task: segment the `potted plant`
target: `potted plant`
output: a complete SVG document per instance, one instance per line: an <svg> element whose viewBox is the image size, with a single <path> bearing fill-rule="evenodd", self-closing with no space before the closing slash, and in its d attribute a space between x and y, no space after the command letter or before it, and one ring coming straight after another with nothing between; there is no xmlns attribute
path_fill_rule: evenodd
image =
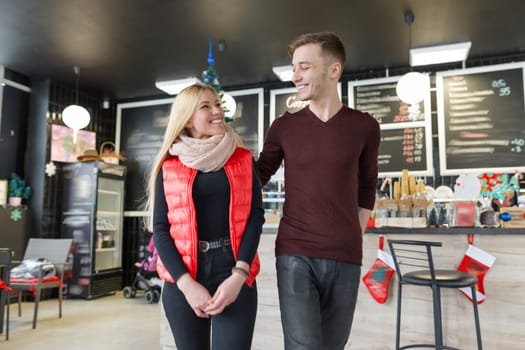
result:
<svg viewBox="0 0 525 350"><path fill-rule="evenodd" d="M13 206L20 206L22 199L28 199L32 192L31 188L27 185L25 180L24 180L19 176L15 173L12 173L10 178L8 182L8 188L9 204Z"/></svg>

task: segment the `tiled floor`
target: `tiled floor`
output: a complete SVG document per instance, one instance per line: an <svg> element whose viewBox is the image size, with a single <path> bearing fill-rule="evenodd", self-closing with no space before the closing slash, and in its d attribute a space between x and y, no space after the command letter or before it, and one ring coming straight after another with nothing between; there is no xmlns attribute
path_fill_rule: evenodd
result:
<svg viewBox="0 0 525 350"><path fill-rule="evenodd" d="M132 299L125 299L121 293L92 300L65 299L63 307L63 317L59 320L57 300L47 300L41 303L36 330L31 329L33 303L23 303L23 316L18 318L16 305L11 305L10 340L6 342L4 335L0 335L0 349L33 350L136 350L168 350L161 345L161 312L159 304L147 304L142 296ZM252 349L259 350L282 350L283 346L275 278L274 256L273 252L275 235L263 234L259 248L261 271L257 279L259 296L259 305ZM349 342L344 349L359 350L393 350L395 335L395 288L391 288L392 294L386 304L378 304L371 298L365 286L361 284L355 318ZM494 291L489 300L481 306L482 330L484 334L484 348L489 349L519 350L524 348L525 337L520 323L509 321L507 314L519 320L522 315L515 313L523 309L519 291L506 291L504 295L513 295L513 299L495 298L497 285L489 285L489 290ZM471 321L470 307L455 290L448 293L448 302L444 308L448 315L445 323L448 327L447 338L451 345L467 350L474 349L473 327L469 324L463 327L463 323ZM418 341L432 339L431 304L429 297L412 295L407 291L405 304L413 307L408 313L417 326L403 328L403 335L405 340ZM365 237L364 271L370 267L376 256L376 236ZM514 263L516 274L524 255L520 254L522 245L515 244L515 256L499 255L499 264L503 265L505 259ZM497 265L491 273L489 282L500 275ZM456 313L465 308L466 318ZM504 335L495 336L499 332Z"/></svg>
<svg viewBox="0 0 525 350"><path fill-rule="evenodd" d="M5 342L5 334L0 334L0 349L33 350L67 350L82 349L113 350L133 350L137 349L148 350L162 349L160 342L160 308L158 304L147 304L142 296L132 299L125 299L121 293L92 300L65 299L63 305L63 317L58 319L58 303L56 299L43 301L40 305L36 330L31 329L34 303L23 303L22 317L18 317L16 304L11 306L10 339ZM274 235L265 235L262 238L259 252L262 262L262 270L258 278L259 304L253 349L277 350L282 348L282 334L280 326L277 296L275 288L273 249Z"/></svg>

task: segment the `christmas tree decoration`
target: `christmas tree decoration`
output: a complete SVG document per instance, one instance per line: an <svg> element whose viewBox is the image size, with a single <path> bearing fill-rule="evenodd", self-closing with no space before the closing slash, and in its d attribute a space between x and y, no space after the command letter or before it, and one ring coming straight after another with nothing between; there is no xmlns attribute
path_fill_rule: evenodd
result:
<svg viewBox="0 0 525 350"><path fill-rule="evenodd" d="M434 208L433 207L430 211L428 219L428 225L431 227L435 227L437 224L437 218L436 209Z"/></svg>
<svg viewBox="0 0 525 350"><path fill-rule="evenodd" d="M213 87L213 88L218 94L221 99L223 108L225 113L225 121L230 124L233 120L233 115L235 114L236 106L235 100L228 94L223 91L220 85L219 80L219 75L215 68L215 59L213 53L213 43L212 39L209 39L208 64L208 68L202 73L201 77L201 81Z"/></svg>
<svg viewBox="0 0 525 350"><path fill-rule="evenodd" d="M209 47L207 63L208 61L208 67L202 74L202 82L203 82L213 87L217 93L221 94L221 87L219 81L219 76L215 68L215 59L213 55L213 44L212 39L209 39Z"/></svg>
<svg viewBox="0 0 525 350"><path fill-rule="evenodd" d="M385 303L388 297L390 282L395 271L395 265L392 256L383 250L384 244L384 238L381 234L379 237L379 248L377 252L377 257L374 263L368 272L363 276L362 280L372 296L378 303L383 304Z"/></svg>
<svg viewBox="0 0 525 350"><path fill-rule="evenodd" d="M468 238L469 246L464 256L457 269L459 271L473 274L479 279L476 288L476 293L477 303L479 304L483 303L486 297L484 286L484 279L486 274L493 264L496 258L490 254L473 245L473 235L469 233ZM468 299L472 301L472 293L470 288L458 288Z"/></svg>
<svg viewBox="0 0 525 350"><path fill-rule="evenodd" d="M440 227L444 227L448 225L447 218L447 210L445 206L441 206L439 209L439 214L437 220L437 226Z"/></svg>

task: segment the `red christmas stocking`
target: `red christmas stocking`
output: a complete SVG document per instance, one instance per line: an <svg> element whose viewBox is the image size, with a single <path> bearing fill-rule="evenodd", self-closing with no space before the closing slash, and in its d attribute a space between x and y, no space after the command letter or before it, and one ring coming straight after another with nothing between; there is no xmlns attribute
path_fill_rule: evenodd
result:
<svg viewBox="0 0 525 350"><path fill-rule="evenodd" d="M383 251L383 242L384 238L380 236L380 240L378 252L378 255L374 263L368 272L363 276L362 280L372 296L378 303L383 304L388 299L389 285L395 270L393 259L391 255Z"/></svg>
<svg viewBox="0 0 525 350"><path fill-rule="evenodd" d="M476 275L478 279L478 282L476 288L476 295L478 304L481 304L486 298L483 281L486 274L493 264L496 258L490 254L470 244L461 262L458 267L458 271L470 273ZM458 288L468 299L472 301L472 294L470 288Z"/></svg>
<svg viewBox="0 0 525 350"><path fill-rule="evenodd" d="M12 289L6 285L4 281L2 280L0 280L0 289L6 290L7 291L11 291Z"/></svg>

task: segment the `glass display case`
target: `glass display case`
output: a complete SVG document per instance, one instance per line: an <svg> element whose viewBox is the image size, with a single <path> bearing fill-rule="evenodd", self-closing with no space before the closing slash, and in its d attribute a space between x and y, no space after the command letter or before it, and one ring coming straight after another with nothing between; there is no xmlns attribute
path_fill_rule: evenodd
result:
<svg viewBox="0 0 525 350"><path fill-rule="evenodd" d="M121 267L122 255L121 242L123 203L123 182L114 179L99 177L98 181L96 219L96 236L95 259L95 271L97 272L114 268Z"/></svg>
<svg viewBox="0 0 525 350"><path fill-rule="evenodd" d="M62 234L63 238L73 238L74 249L72 275L67 282L66 292L72 297L91 298L114 293L122 288L122 257L124 186L124 172L120 175L114 171L107 173L108 165L98 161L91 161L79 163L69 164L64 167L64 189Z"/></svg>
<svg viewBox="0 0 525 350"><path fill-rule="evenodd" d="M277 231L278 226L283 213L283 206L285 198L284 177L284 169L282 165L263 188L262 194L263 198L263 207L265 211L265 223L263 227L263 231L272 233Z"/></svg>

